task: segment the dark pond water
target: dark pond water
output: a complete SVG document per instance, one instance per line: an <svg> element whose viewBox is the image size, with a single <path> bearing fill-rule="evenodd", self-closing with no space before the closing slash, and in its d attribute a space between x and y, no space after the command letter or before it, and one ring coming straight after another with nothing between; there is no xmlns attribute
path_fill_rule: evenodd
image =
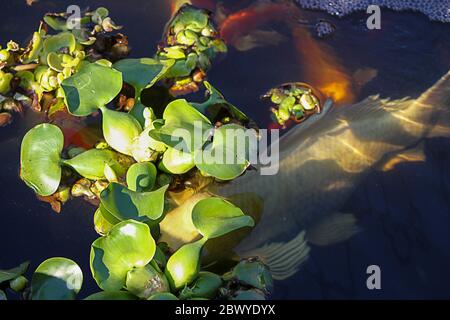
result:
<svg viewBox="0 0 450 320"><path fill-rule="evenodd" d="M309 259L300 271L287 281L278 283L273 298L450 298L450 140L435 138L426 141L426 163L403 165L390 174L372 173L355 192L342 210L356 214L363 231L346 242L328 247L312 247ZM305 18L313 22L320 18L326 18L337 26L337 33L326 41L350 72L366 67L378 69L378 76L359 91L359 98L374 94L395 98L419 95L450 69L450 26L430 21L420 14L383 11L382 30L370 31L365 27L367 16L362 12L337 20L320 12L305 12ZM0 268L7 268L15 266L25 260L31 260L31 271L45 259L56 256L71 258L79 263L86 276L80 298L98 290L89 271L89 251L91 242L97 238L92 224L94 208L81 201L72 201L65 205L61 214L54 214L47 204L41 203L18 177L20 142L24 134L37 121L30 113L26 118L0 130L0 159L2 166L0 172ZM0 43L5 44L10 38L25 44L44 13L65 11L69 4L78 4L81 8L103 6L108 7L114 20L125 26L123 32L129 36L133 57L152 56L170 14L167 0L90 1L42 0L30 7L21 0L0 0ZM209 80L224 93L229 100L241 108L262 127L267 127L269 120L268 106L260 102L259 96L273 86L290 81L309 81L303 76L304 66L298 59L293 42L289 39L279 45L259 48L244 52L231 49L225 59L217 62L209 74ZM373 263L382 267L382 290L369 291L366 286L366 267ZM273 25L274 29L284 32L282 25ZM239 6L239 1L229 1L234 5Z"/></svg>

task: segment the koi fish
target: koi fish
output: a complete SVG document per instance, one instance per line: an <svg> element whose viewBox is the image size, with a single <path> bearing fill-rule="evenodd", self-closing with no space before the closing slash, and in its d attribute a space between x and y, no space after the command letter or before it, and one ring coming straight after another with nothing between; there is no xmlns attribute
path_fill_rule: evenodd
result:
<svg viewBox="0 0 450 320"><path fill-rule="evenodd" d="M286 23L291 30L291 36L297 52L298 59L304 70L302 80L316 88L329 97L333 98L334 102L338 104L347 104L355 102L355 95L351 77L344 68L331 49L323 42L316 41L305 28L298 23L301 17L301 10L291 2L265 2L255 4L230 15L220 24L221 37L230 45L241 51L246 51L259 46L276 45L285 40L284 36L275 31L266 31L258 29L270 23L279 22Z"/></svg>
<svg viewBox="0 0 450 320"><path fill-rule="evenodd" d="M357 219L352 213L340 213L342 207L356 189L373 170L392 170L393 163L418 159L424 139L436 137L450 138L450 71L433 86L416 99L388 100L373 95L358 103L342 108L333 108L316 116L307 126L296 126L279 140L279 173L271 176L261 176L258 171L251 171L229 183L210 186L206 191L195 194L176 209L168 213L161 225L162 239L175 249L184 243L192 242L200 237L193 226L190 216L193 205L202 199L214 195L222 196L237 204L248 214L252 215L258 224L250 231L239 230L228 235L217 244L222 255L231 247L237 259L258 255L270 268L275 279L286 279L296 273L307 258L310 250L309 244L328 245L347 240L360 230Z"/></svg>
<svg viewBox="0 0 450 320"><path fill-rule="evenodd" d="M93 148L95 144L102 140L102 135L101 130L95 127L91 127L85 124L80 118L76 118L71 116L64 112L57 112L52 119L52 123L59 126L63 132L64 136L64 147L66 148L70 146L79 147L87 150Z"/></svg>

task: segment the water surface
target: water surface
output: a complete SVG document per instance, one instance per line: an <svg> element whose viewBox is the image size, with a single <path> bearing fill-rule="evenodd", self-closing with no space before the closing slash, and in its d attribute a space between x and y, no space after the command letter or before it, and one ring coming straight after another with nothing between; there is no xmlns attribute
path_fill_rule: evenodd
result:
<svg viewBox="0 0 450 320"><path fill-rule="evenodd" d="M426 163L406 163L390 173L373 172L357 189L341 211L356 214L363 231L346 242L328 247L312 247L310 258L298 274L286 281L277 283L273 298L450 298L450 166L450 140L435 138L426 141ZM359 91L359 98L374 94L395 98L407 96L416 97L450 69L450 25L429 21L427 17L417 13L400 13L382 10L382 30L370 31L365 27L366 13L357 13L340 20L320 12L306 12L304 17L312 22L323 17L337 25L337 32L333 37L326 40L349 71L353 72L360 68L370 67L378 70L378 76ZM63 256L77 261L83 270L85 280L80 298L98 290L89 270L89 251L91 243L97 238L92 221L95 208L79 200L72 200L65 205L61 214L55 214L47 204L38 201L32 191L18 178L20 142L25 132L39 120L29 112L26 117L1 130L0 141L1 151L0 192L0 268L7 268L15 266L25 260L31 260L31 271L45 259L56 256ZM270 121L268 107L258 99L266 90L281 83L292 81L308 82L292 42L288 40L277 46L265 47L243 52L232 49L224 59L216 62L209 74L209 80L224 93L228 100L238 106L262 127L267 127ZM98 1L41 1L28 8L23 1L0 0L0 43L5 44L10 38L24 44L36 28L42 15L47 11L61 12L70 4L78 4L81 8L107 6L113 19L124 26L123 33L129 36L133 57L152 56L170 14L167 0ZM377 263L382 269L382 290L370 291L366 288L366 267ZM289 36L284 25L275 24L271 27Z"/></svg>

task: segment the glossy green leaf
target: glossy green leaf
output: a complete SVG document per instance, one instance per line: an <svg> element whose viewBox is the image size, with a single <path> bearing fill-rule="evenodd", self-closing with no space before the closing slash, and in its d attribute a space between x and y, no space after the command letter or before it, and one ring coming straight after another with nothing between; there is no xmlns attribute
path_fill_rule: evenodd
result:
<svg viewBox="0 0 450 320"><path fill-rule="evenodd" d="M95 211L94 216L94 227L96 232L101 235L105 235L109 233L109 232L113 227L113 226L119 222L119 220L118 219L116 223L111 223L103 216L102 209L99 208Z"/></svg>
<svg viewBox="0 0 450 320"><path fill-rule="evenodd" d="M125 284L127 273L135 267L143 267L149 263L153 257L156 249L155 242L151 235L149 225L132 220L127 220L116 225L110 230L109 234L94 241L91 247L90 262L91 271L95 280L101 289L107 291L117 291L122 289Z"/></svg>
<svg viewBox="0 0 450 320"><path fill-rule="evenodd" d="M134 141L131 152L134 159L138 162L143 162L154 161L157 157L158 153L164 152L167 148L165 144L159 141L152 138L149 134L150 131L154 129L153 123L144 129L141 133Z"/></svg>
<svg viewBox="0 0 450 320"><path fill-rule="evenodd" d="M56 126L51 124L39 124L28 132L23 138L21 148L21 168L20 175L27 185L33 189L37 193L42 196L47 196L53 194L57 189L59 185L61 177L60 157L64 144L64 139L62 131Z"/></svg>
<svg viewBox="0 0 450 320"><path fill-rule="evenodd" d="M139 136L142 131L142 128L139 122L131 115L127 113L115 111L102 107L103 120L102 122L103 134L106 141L113 149L124 154L132 156L133 152L133 146L135 141Z"/></svg>
<svg viewBox="0 0 450 320"><path fill-rule="evenodd" d="M208 82L204 80L204 84L207 90L209 96L207 100L203 103L192 103L193 106L203 114L208 114L209 117L213 119L216 118L221 108L225 108L230 114L234 119L245 122L249 120L247 116L235 106L227 101L221 93Z"/></svg>
<svg viewBox="0 0 450 320"><path fill-rule="evenodd" d="M143 162L141 163L137 163L132 165L128 170L126 176L126 180L128 188L133 191L142 192L146 192L152 190L156 182L157 170L154 164L150 162Z"/></svg>
<svg viewBox="0 0 450 320"><path fill-rule="evenodd" d="M100 193L100 198L102 206L119 220L134 219L140 221L158 221L162 216L164 212L164 194L168 187L168 185L162 187L157 190L150 192L135 192L118 183L110 183L108 187Z"/></svg>
<svg viewBox="0 0 450 320"><path fill-rule="evenodd" d="M254 227L254 222L251 217L244 214L241 209L235 206L231 203L221 198L213 197L199 201L194 207L192 211L192 221L194 225L201 234L209 239L216 238L238 229L245 227Z"/></svg>
<svg viewBox="0 0 450 320"><path fill-rule="evenodd" d="M154 294L160 292L170 292L170 287L168 281L165 275L161 272L150 265L146 265L145 267L139 268L135 268L129 271L127 275L126 282L126 290L142 299L147 299Z"/></svg>
<svg viewBox="0 0 450 320"><path fill-rule="evenodd" d="M194 157L189 153L177 150L177 149L169 147L163 155L162 161L160 164L160 169L168 173L177 174L183 174L187 172L192 169L195 165L194 161Z"/></svg>
<svg viewBox="0 0 450 320"><path fill-rule="evenodd" d="M104 149L91 149L80 154L71 159L63 160L62 159L62 163L71 167L84 177L92 180L105 179L105 164L109 165L114 171L118 176L125 175L126 169L118 162L116 153L110 150Z"/></svg>
<svg viewBox="0 0 450 320"><path fill-rule="evenodd" d="M202 147L208 138L209 134L213 127L208 119L191 105L184 99L178 99L168 104L164 112L163 117L165 124L161 128L150 131L150 136L162 142L171 147L177 147L178 150L182 149L187 152L191 152ZM180 143L182 144L180 149Z"/></svg>
<svg viewBox="0 0 450 320"><path fill-rule="evenodd" d="M96 293L95 293L85 298L84 300L137 300L138 298L130 293L125 291L104 291Z"/></svg>
<svg viewBox="0 0 450 320"><path fill-rule="evenodd" d="M199 273L201 264L200 257L203 246L207 238L203 238L193 243L186 244L179 248L169 259L166 266L165 273L172 289L176 291L189 284L196 279Z"/></svg>
<svg viewBox="0 0 450 320"><path fill-rule="evenodd" d="M45 15L44 18L44 22L50 26L53 29L57 31L66 31L68 30L67 25L67 20L61 17L57 16L49 15Z"/></svg>
<svg viewBox="0 0 450 320"><path fill-rule="evenodd" d="M83 280L82 272L79 266L72 260L65 258L55 257L57 258L51 258L40 264L33 275L31 287L32 297L33 300L74 300L81 288Z"/></svg>
<svg viewBox="0 0 450 320"><path fill-rule="evenodd" d="M29 262L27 261L14 268L7 270L0 270L0 284L3 282L12 280L24 274L27 270L29 266Z"/></svg>
<svg viewBox="0 0 450 320"><path fill-rule="evenodd" d="M181 299L206 298L211 299L215 297L218 291L222 284L222 280L220 276L216 274L209 272L204 271L199 273L198 278L194 281L192 285L184 287L179 296Z"/></svg>
<svg viewBox="0 0 450 320"><path fill-rule="evenodd" d="M44 51L48 53L53 52L57 52L62 49L64 48L68 48L70 54L71 53L75 50L76 45L76 41L74 35L70 32L63 32L56 35L50 36L45 39L43 43Z"/></svg>
<svg viewBox="0 0 450 320"><path fill-rule="evenodd" d="M95 63L84 63L76 74L62 81L61 86L65 96L65 102L70 113L77 116L87 116L94 112L99 108L104 106L115 98L122 88L122 76L120 72L111 68Z"/></svg>
<svg viewBox="0 0 450 320"><path fill-rule="evenodd" d="M214 135L213 142L207 146L202 150L197 150L194 157L195 163L198 169L209 175L221 180L232 180L244 173L249 164L248 157L250 150L250 138L254 141L253 145L256 145L257 140L255 135L241 126L233 124L228 124L216 129ZM247 132L251 138L246 137Z"/></svg>
<svg viewBox="0 0 450 320"><path fill-rule="evenodd" d="M151 87L155 83L164 75L168 68L169 68L173 65L174 61L172 60L159 61L154 59L148 58L142 58L138 59L124 59L117 62L112 66L121 72L123 76L123 81L131 85L139 92L143 89L147 87Z"/></svg>
<svg viewBox="0 0 450 320"><path fill-rule="evenodd" d="M151 296L148 300L180 300L173 294L168 292L166 293L157 293Z"/></svg>

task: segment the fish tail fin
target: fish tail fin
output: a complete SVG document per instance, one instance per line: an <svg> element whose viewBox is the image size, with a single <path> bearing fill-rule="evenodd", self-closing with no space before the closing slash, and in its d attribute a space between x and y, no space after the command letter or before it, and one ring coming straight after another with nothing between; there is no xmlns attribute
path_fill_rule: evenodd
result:
<svg viewBox="0 0 450 320"><path fill-rule="evenodd" d="M238 255L244 258L249 257L254 257L256 256L260 258L262 262L268 266L271 272L272 276L275 280L283 280L288 278L297 273L301 266L309 257L310 248L307 244L304 231L302 231L293 239L285 243L279 242L267 244L259 248L240 254Z"/></svg>
<svg viewBox="0 0 450 320"><path fill-rule="evenodd" d="M334 214L310 229L306 233L306 239L311 243L318 246L325 246L334 244L345 241L349 239L354 235L360 232L361 228L357 225L357 221L356 217L352 214L335 213Z"/></svg>

